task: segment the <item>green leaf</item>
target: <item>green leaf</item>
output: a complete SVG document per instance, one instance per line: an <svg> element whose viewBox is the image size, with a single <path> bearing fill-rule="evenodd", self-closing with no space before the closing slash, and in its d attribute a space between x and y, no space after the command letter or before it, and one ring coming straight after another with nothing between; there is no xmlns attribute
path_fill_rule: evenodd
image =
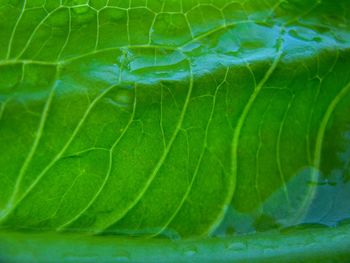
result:
<svg viewBox="0 0 350 263"><path fill-rule="evenodd" d="M350 6L347 0L337 1L295 0L201 1L31 0L22 1L0 0L0 29L0 225L2 229L91 233L154 237L161 236L180 238L218 236L290 227L305 223L313 223L333 226L350 217L350 205L346 201L350 193L350 135Z"/></svg>

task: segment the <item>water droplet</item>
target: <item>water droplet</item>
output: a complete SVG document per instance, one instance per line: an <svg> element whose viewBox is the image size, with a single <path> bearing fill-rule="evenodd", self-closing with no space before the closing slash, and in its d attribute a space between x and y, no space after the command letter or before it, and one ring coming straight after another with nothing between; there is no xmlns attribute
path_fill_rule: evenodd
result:
<svg viewBox="0 0 350 263"><path fill-rule="evenodd" d="M198 250L196 246L188 246L183 249L183 253L185 256L189 256L189 257L193 256L198 253Z"/></svg>
<svg viewBox="0 0 350 263"><path fill-rule="evenodd" d="M133 99L133 94L132 90L123 88L125 89L120 88L120 89L117 90L111 93L109 97L107 99L108 102L118 107L129 107Z"/></svg>
<svg viewBox="0 0 350 263"><path fill-rule="evenodd" d="M227 249L234 250L242 250L246 249L246 244L241 242L232 242L226 245Z"/></svg>
<svg viewBox="0 0 350 263"><path fill-rule="evenodd" d="M130 261L130 256L128 252L124 250L121 250L116 252L115 260L118 261Z"/></svg>

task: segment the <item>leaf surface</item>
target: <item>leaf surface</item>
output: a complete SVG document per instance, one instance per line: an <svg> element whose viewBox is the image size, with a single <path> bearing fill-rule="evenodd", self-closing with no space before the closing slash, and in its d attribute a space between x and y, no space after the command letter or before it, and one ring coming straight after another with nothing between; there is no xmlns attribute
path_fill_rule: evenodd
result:
<svg viewBox="0 0 350 263"><path fill-rule="evenodd" d="M9 18L0 22L0 167L0 215L2 228L107 233L134 235L182 237L205 236L217 230L232 228L238 232L304 223L323 223L331 225L349 216L350 205L338 205L339 196L348 195L349 162L350 100L350 7L347 1L244 1L110 1L51 0L47 1L16 1L0 0L0 16ZM316 213L320 208L339 213L331 221ZM334 180L336 188L321 187L322 183ZM323 191L333 193L327 195L328 208L321 200Z"/></svg>

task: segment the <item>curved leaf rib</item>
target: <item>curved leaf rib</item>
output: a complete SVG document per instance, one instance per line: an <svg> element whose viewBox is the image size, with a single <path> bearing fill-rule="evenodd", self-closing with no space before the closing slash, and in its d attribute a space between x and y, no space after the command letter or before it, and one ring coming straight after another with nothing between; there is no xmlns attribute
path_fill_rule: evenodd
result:
<svg viewBox="0 0 350 263"><path fill-rule="evenodd" d="M19 59L26 51L32 42L33 39L35 35L39 29L53 13L57 11L60 8L56 8L48 13L47 14L39 23L34 29L26 43L20 52L16 57L16 59Z"/></svg>
<svg viewBox="0 0 350 263"><path fill-rule="evenodd" d="M26 6L27 4L27 0L24 0L23 2L21 11L17 19L13 29L11 33L11 35L9 41L7 50L6 59L7 61L10 58L11 54L12 47L14 39L15 34L17 30L19 24L22 18L25 11Z"/></svg>
<svg viewBox="0 0 350 263"><path fill-rule="evenodd" d="M314 168L312 171L310 181L315 184L319 178L318 178L321 161L322 150L325 132L330 119L333 113L337 106L341 101L350 91L350 82L348 82L339 92L333 99L329 105L322 119L317 133L315 149L314 154L314 162L313 164ZM316 187L312 187L312 191L304 201L301 207L308 207L311 203L316 193Z"/></svg>
<svg viewBox="0 0 350 263"><path fill-rule="evenodd" d="M286 178L283 169L281 161L281 140L283 129L284 129L287 116L294 102L295 96L296 95L292 94L292 97L288 104L283 116L278 132L276 147L276 154L277 166L279 174L282 184L283 191L286 199L287 201L287 205L290 206L290 199L288 190L286 186Z"/></svg>
<svg viewBox="0 0 350 263"><path fill-rule="evenodd" d="M97 191L86 206L76 215L72 218L58 227L57 228L58 231L62 231L74 222L80 218L80 216L84 214L94 203L101 193L105 187L110 177L111 171L112 173L113 161L113 155L115 147L116 147L123 138L127 132L131 124L133 123L136 109L136 84L135 86L135 91L133 107L133 111L131 115L130 119L123 131L120 135L115 141L109 150L109 154L108 169L105 177L101 185Z"/></svg>
<svg viewBox="0 0 350 263"><path fill-rule="evenodd" d="M110 222L106 223L101 229L97 230L97 232L101 232L116 223L128 214L138 203L142 198L148 189L158 173L165 161L179 132L180 132L181 128L188 106L192 92L193 88L193 80L194 82L191 62L188 58L189 70L189 86L183 108L175 129L162 155L153 170L153 171L145 184L131 204L120 214L116 215Z"/></svg>
<svg viewBox="0 0 350 263"><path fill-rule="evenodd" d="M116 87L116 84L111 85L102 92L93 100L80 120L69 139L59 152L52 160L41 172L25 191L17 200L13 200L13 202L6 213L3 218L4 219L25 199L46 174L57 162L63 155L77 135L83 124L89 115L91 111L98 102L102 98L111 90ZM29 161L26 162L26 166L28 166L30 160L34 154L37 144L34 149L30 152L33 152L30 157ZM24 172L20 173L24 175ZM41 136L42 130L40 134ZM35 143L38 144L39 142ZM47 117L47 111L46 114ZM43 129L43 124L42 127Z"/></svg>
<svg viewBox="0 0 350 263"><path fill-rule="evenodd" d="M71 34L72 28L72 12L70 8L68 10L68 15L69 19L68 24L68 33L66 37L66 39L59 52L57 56L57 61L59 61L60 60L62 55L65 50L65 49L67 46L68 45Z"/></svg>
<svg viewBox="0 0 350 263"><path fill-rule="evenodd" d="M234 130L233 138L231 144L231 156L232 160L231 165L231 172L234 177L238 176L237 175L238 157L238 147L241 130L245 122L250 110L258 95L277 67L280 61L281 57L283 53L283 39L285 31L283 26L280 32L279 40L278 38L276 45L276 56L272 64L265 74L261 81L258 83L245 106L237 122L236 126ZM231 197L232 199L233 193Z"/></svg>
<svg viewBox="0 0 350 263"><path fill-rule="evenodd" d="M155 234L151 235L152 237L155 236L160 235L171 223L180 211L187 199L192 189L194 183L197 178L200 166L201 166L204 155L207 149L208 138L208 134L212 119L213 118L216 104L216 99L218 92L222 85L226 82L228 71L229 70L227 67L226 73L224 79L218 86L213 96L213 100L211 110L205 131L204 142L201 152L196 165L194 173L192 177L189 185L186 191L178 205L174 211L166 222Z"/></svg>
<svg viewBox="0 0 350 263"><path fill-rule="evenodd" d="M18 194L20 189L21 183L29 165L36 151L41 139L50 108L53 97L57 86L59 82L59 69L56 72L55 80L50 91L43 110L39 123L37 132L32 145L22 165L15 183L14 189L6 207L5 217L14 208Z"/></svg>

